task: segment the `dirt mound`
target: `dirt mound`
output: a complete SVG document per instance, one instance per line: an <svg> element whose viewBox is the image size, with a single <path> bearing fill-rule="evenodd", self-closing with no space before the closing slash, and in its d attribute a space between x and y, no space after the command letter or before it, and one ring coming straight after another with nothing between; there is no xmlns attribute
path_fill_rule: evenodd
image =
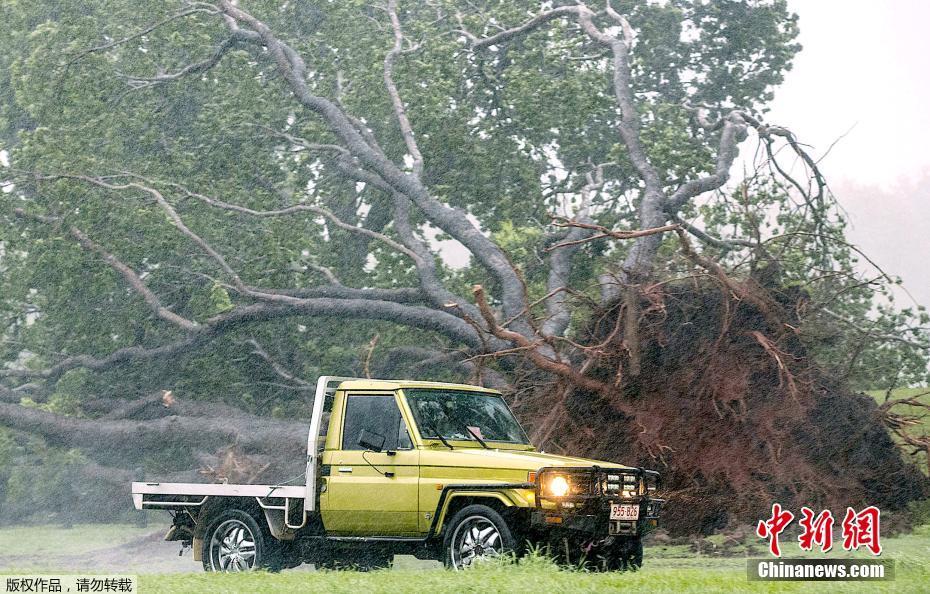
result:
<svg viewBox="0 0 930 594"><path fill-rule="evenodd" d="M897 510L929 493L927 477L905 460L880 422L875 401L853 392L824 373L811 360L799 335L796 312L805 305L805 296L798 292L765 290L753 281L740 286L749 291L735 295L732 287L713 281L694 282L638 290L599 314L589 329L586 344L595 358L587 373L615 386L617 395L608 399L576 389L550 388L532 403L534 411L519 411L535 428L535 437L554 447L596 458L634 463L662 471L669 500L664 524L674 533L708 532L732 523L752 523L767 516L773 501L796 511L803 505L819 509L829 508L841 516L847 506L877 505L884 511Z"/></svg>

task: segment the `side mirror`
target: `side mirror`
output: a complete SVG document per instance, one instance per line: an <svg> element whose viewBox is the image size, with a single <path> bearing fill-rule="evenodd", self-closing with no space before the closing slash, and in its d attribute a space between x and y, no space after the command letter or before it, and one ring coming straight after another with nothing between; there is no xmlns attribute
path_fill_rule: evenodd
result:
<svg viewBox="0 0 930 594"><path fill-rule="evenodd" d="M357 442L361 446L366 449L376 452L382 452L385 441L385 436L372 432L363 429L360 433Z"/></svg>

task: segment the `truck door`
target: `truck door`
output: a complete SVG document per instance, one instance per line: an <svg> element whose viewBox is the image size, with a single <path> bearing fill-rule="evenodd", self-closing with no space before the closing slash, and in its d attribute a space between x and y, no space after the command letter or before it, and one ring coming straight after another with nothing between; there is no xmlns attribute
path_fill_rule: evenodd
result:
<svg viewBox="0 0 930 594"><path fill-rule="evenodd" d="M419 453L413 446L409 430L394 393L348 392L343 400L341 435L337 437L342 449L324 451L323 464L328 467L327 494L321 500L321 510L324 526L329 533L361 536L374 535L413 536L417 534L419 461ZM381 452L373 451L370 444L382 440ZM370 445L361 445L360 440Z"/></svg>

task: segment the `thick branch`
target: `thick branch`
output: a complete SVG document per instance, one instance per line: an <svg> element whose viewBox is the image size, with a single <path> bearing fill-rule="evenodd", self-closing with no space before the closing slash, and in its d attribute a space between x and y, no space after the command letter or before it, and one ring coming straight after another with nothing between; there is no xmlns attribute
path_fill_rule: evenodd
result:
<svg viewBox="0 0 930 594"><path fill-rule="evenodd" d="M209 319L187 337L172 343L152 348L137 346L122 348L100 359L89 355L78 355L69 357L51 367L42 370L16 369L0 370L0 377L35 378L55 381L69 370L79 368L101 371L132 362L169 358L196 349L212 339L244 324L295 316L330 317L345 319L377 319L439 333L458 343L480 349L483 343L475 328L465 321L449 313L422 306L407 305L391 302L361 299L299 299L287 304L263 303L238 307L228 312Z"/></svg>
<svg viewBox="0 0 930 594"><path fill-rule="evenodd" d="M68 357L51 367L39 370L25 369L10 369L0 370L0 377L37 378L54 382L58 380L63 374L72 369L83 368L96 371L103 371L125 363L169 358L195 349L203 344L211 337L211 333L202 325L194 335L186 337L178 341L157 347L149 348L138 346L126 347L115 351L107 356L98 358L90 355L77 355Z"/></svg>
<svg viewBox="0 0 930 594"><path fill-rule="evenodd" d="M351 299L302 299L294 302L284 304L270 303L260 303L239 307L227 313L207 320L205 325L218 331L224 331L231 327L246 323L295 316L326 317L334 317L342 319L368 319L388 321L402 325L436 332L445 336L458 343L477 348L481 346L481 341L474 328L465 321L449 313L428 307L373 300Z"/></svg>
<svg viewBox="0 0 930 594"><path fill-rule="evenodd" d="M623 412L632 414L632 409L629 405L611 398L613 391L609 385L597 380L581 374L571 366L549 358L541 353L537 344L518 333L504 328L499 325L485 297L483 287L479 285L475 285L473 290L476 303L487 325L494 336L517 345L531 362L541 369L568 379L580 388L594 392L606 399L611 399L611 405Z"/></svg>
<svg viewBox="0 0 930 594"><path fill-rule="evenodd" d="M705 231L686 221L679 215L669 215L673 221L704 243L725 250L731 250L743 247L758 248L760 245L751 241L739 239L723 239L712 236Z"/></svg>
<svg viewBox="0 0 930 594"><path fill-rule="evenodd" d="M149 289L138 275L128 266L93 241L77 227L72 226L69 230L70 235L86 250L97 254L112 268L121 274L130 286L143 297L145 301L157 316L185 330L193 330L199 327L197 323L172 312L162 305L158 297ZM22 209L17 208L13 211L19 216L47 222L49 218L45 217L30 216Z"/></svg>
<svg viewBox="0 0 930 594"><path fill-rule="evenodd" d="M300 298L362 299L367 299L379 301L388 301L405 304L421 304L426 300L421 288L402 288L392 289L370 288L354 288L337 285L301 289L279 289L274 292Z"/></svg>
<svg viewBox="0 0 930 594"><path fill-rule="evenodd" d="M683 183L668 199L665 211L670 214L675 214L691 199L700 194L720 188L729 178L729 171L738 153L738 144L746 139L747 125L742 113L738 111L732 111L724 120L720 137L715 172L710 175Z"/></svg>
<svg viewBox="0 0 930 594"><path fill-rule="evenodd" d="M413 175L418 178L422 178L423 164L423 157L420 151L403 102L393 78L393 71L396 58L402 53L404 37L397 11L397 0L389 0L387 7L394 35L394 44L392 48L386 55L384 61L384 82L405 143L413 161Z"/></svg>
<svg viewBox="0 0 930 594"><path fill-rule="evenodd" d="M51 445L68 448L78 448L91 452L104 452L109 457L131 460L140 460L151 452L163 452L166 443L183 443L190 448L210 451L234 443L247 452L273 452L283 450L299 450L300 444L306 442L306 424L256 417L245 419L206 417L185 417L173 416L143 421L84 419L60 415L42 410L0 402L0 423L27 432L42 435Z"/></svg>
<svg viewBox="0 0 930 594"><path fill-rule="evenodd" d="M563 249L554 251L550 257L547 287L549 298L545 300L546 306L547 320L542 324L541 331L544 336L560 336L564 334L571 320L571 313L568 306L568 297L566 289L569 283L573 257L584 240L591 236L593 230L576 226L569 229L561 238ZM590 216L590 206L596 192L602 188L604 183L604 165L599 165L593 171L586 174L586 183L581 192L581 203L576 218L583 223L592 223Z"/></svg>
<svg viewBox="0 0 930 594"><path fill-rule="evenodd" d="M394 199L394 228L398 236L405 246L418 255L415 262L422 289L436 307L449 310L453 312L458 311L473 319L478 319L480 313L471 305L444 287L436 268L436 259L426 244L417 237L411 224L409 202L404 198L395 194Z"/></svg>
<svg viewBox="0 0 930 594"><path fill-rule="evenodd" d="M525 309L523 284L503 251L464 216L463 212L450 207L431 196L418 178L407 174L387 159L383 152L365 138L352 121L336 103L312 93L305 81L306 66L302 58L288 45L278 39L266 24L227 0L223 0L221 6L229 21L244 23L257 34L255 40L266 48L300 104L321 116L336 135L363 166L369 168L395 190L413 202L431 222L460 242L496 277L502 288L501 300L506 315L515 315ZM530 336L533 331L524 320L519 320L513 326Z"/></svg>

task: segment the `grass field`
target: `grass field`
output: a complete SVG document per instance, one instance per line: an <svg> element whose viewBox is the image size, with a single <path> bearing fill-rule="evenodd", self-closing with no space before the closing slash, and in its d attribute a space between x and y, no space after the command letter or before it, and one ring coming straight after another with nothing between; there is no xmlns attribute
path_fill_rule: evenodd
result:
<svg viewBox="0 0 930 594"><path fill-rule="evenodd" d="M292 570L276 574L221 575L201 573L188 554L178 560L176 545L162 542L155 530L121 526L81 526L66 530L49 527L0 529L0 573L139 573L141 593L178 592L351 592L355 594L386 592L517 592L522 593L630 591L642 592L930 592L930 526L924 526L909 534L883 539L883 558L896 560L896 580L887 582L747 582L745 557L700 556L690 552L687 546L647 547L645 568L635 573L600 574L559 568L544 559L535 558L513 565L480 567L467 572L448 572L434 563L416 561L410 557L398 557L393 569L369 573ZM796 543L782 541L786 557L815 556L801 555ZM868 553L852 555L841 551L832 551L827 557L869 557Z"/></svg>

